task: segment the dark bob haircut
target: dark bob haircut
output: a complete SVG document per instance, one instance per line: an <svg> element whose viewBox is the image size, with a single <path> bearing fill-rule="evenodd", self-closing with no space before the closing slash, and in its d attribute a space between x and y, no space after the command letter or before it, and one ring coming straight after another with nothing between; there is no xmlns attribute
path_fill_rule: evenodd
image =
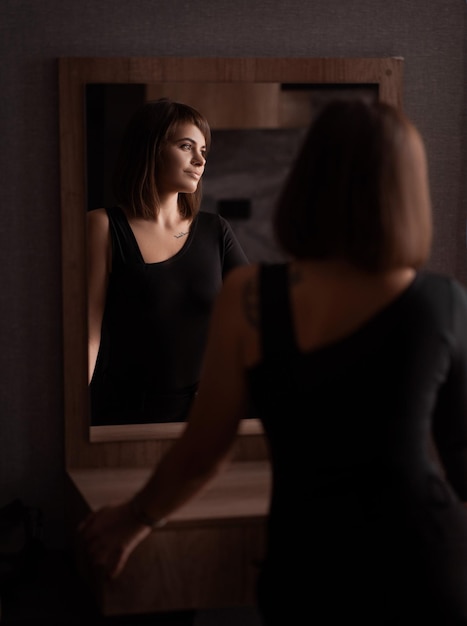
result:
<svg viewBox="0 0 467 626"><path fill-rule="evenodd" d="M296 259L342 259L371 272L404 266L419 267L426 261L430 253L432 236L432 219L426 158L422 139L412 123L397 109L380 102L370 104L360 100L336 100L323 107L310 127L279 197L274 218L274 232L283 250Z"/></svg>
<svg viewBox="0 0 467 626"><path fill-rule="evenodd" d="M204 116L191 106L164 98L153 101L148 101L134 113L125 130L113 175L113 186L117 203L127 210L130 215L151 219L161 206L156 181L157 170L163 149L173 136L179 124L187 123L194 124L204 136L206 144L206 153L210 149L211 134L208 122ZM182 218L193 218L199 210L202 196L202 183L200 179L196 192L191 194L179 193L179 210Z"/></svg>

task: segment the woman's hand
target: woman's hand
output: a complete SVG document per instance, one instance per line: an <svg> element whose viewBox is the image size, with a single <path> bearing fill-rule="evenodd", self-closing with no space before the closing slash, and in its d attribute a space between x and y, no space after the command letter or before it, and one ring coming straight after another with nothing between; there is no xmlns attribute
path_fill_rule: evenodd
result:
<svg viewBox="0 0 467 626"><path fill-rule="evenodd" d="M144 540L151 532L151 528L136 521L129 502L116 505L108 505L89 515L78 527L78 533L93 567L101 568L108 577L112 579L117 577L123 569L130 555L140 542Z"/></svg>

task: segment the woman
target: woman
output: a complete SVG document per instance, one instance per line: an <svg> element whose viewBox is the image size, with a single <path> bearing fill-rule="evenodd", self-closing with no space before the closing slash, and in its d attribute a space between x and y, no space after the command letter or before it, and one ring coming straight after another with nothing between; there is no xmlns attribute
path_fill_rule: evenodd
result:
<svg viewBox="0 0 467 626"><path fill-rule="evenodd" d="M147 483L129 502L103 508L85 520L80 531L94 562L116 577L135 546L176 509L194 495L224 466L249 397L263 423L273 471L273 488L269 515L267 548L258 583L258 605L265 625L302 623L339 626L350 621L367 626L414 624L445 626L467 623L467 364L467 292L456 280L423 269L431 249L432 225L426 157L420 134L403 114L385 104L340 100L327 105L312 125L283 190L275 216L275 233L291 260L284 264L247 266L233 271L222 289L214 311L200 388L183 434L160 463Z"/></svg>
<svg viewBox="0 0 467 626"><path fill-rule="evenodd" d="M92 425L183 421L197 389L208 324L214 299L220 289L223 279L232 268L248 262L228 223L220 216L200 211L201 183L210 142L210 130L207 120L192 107L165 99L144 104L134 115L125 132L114 175L118 206L93 210L88 214L89 372Z"/></svg>

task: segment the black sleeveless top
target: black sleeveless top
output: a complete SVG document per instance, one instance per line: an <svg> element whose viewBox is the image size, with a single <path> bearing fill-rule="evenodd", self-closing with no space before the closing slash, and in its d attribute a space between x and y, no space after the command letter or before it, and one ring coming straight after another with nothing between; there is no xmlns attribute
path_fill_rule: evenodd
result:
<svg viewBox="0 0 467 626"><path fill-rule="evenodd" d="M227 221L217 214L199 212L193 221L189 234L182 249L172 257L160 263L145 263L132 230L122 210L118 207L108 208L112 250L112 265L102 326L101 343L90 388L91 402L91 420L93 425L178 421L184 419L197 388L201 364L213 302L221 287L224 277L233 267L247 263L247 259Z"/></svg>
<svg viewBox="0 0 467 626"><path fill-rule="evenodd" d="M260 266L260 327L263 359L247 373L255 412L264 426L274 473L268 528L268 542L258 588L259 605L266 624L318 624L339 626L353 620L361 626L432 624L439 626L467 624L467 449L467 292L457 281L428 272L420 273L401 295L349 336L314 350L301 351L297 344L289 297L290 288L287 264ZM433 441L442 464L433 454Z"/></svg>

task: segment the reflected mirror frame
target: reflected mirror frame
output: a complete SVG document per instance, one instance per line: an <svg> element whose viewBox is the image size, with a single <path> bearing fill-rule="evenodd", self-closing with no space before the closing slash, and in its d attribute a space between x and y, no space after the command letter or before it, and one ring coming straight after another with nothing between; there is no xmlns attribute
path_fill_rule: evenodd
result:
<svg viewBox="0 0 467 626"><path fill-rule="evenodd" d="M65 449L67 467L92 465L103 450L122 443L139 451L142 464L151 463L151 441L172 440L182 431L183 423L170 425L162 424L146 425L144 430L134 425L121 427L99 427L106 430L101 432L90 429L87 372L86 255L85 215L86 210L85 115L85 88L87 83L168 83L172 82L299 83L322 85L377 85L379 99L402 109L402 81L403 59L399 57L375 58L273 58L128 57L88 57L58 58L61 203L63 329ZM259 420L243 420L239 432L240 436L263 437Z"/></svg>

